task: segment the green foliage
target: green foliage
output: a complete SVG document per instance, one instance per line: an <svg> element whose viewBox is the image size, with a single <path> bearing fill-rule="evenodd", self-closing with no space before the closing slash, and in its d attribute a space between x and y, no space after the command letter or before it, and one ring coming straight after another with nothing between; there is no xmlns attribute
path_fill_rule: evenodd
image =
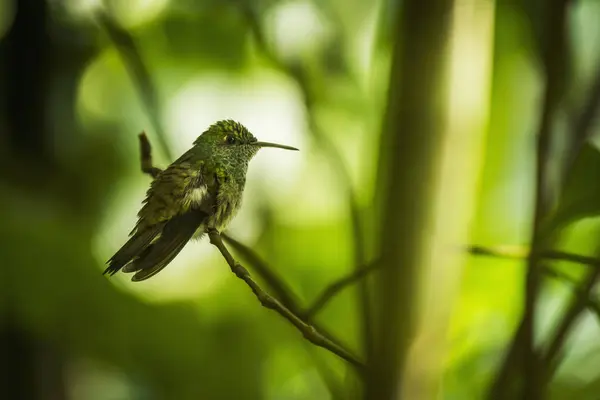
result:
<svg viewBox="0 0 600 400"><path fill-rule="evenodd" d="M600 215L600 151L593 143L585 143L575 160L574 164L567 177L559 198L557 208L550 217L545 228L550 236L553 232L557 232L582 219L596 217Z"/></svg>
<svg viewBox="0 0 600 400"><path fill-rule="evenodd" d="M151 178L141 174L136 134L145 129L157 152L157 167L163 168L193 143L182 128L203 129L218 119L232 118L246 123L257 138L301 147L296 164L271 152L260 155L263 168L249 178L244 204L231 229L231 235L267 262L271 277L253 266L252 258L234 246L226 245L266 291L277 296L272 277L281 282L300 315L330 283L352 274L361 255L368 264L376 255L377 174L380 121L386 104L391 51L398 38L392 29L397 16L409 2L229 0L107 2L107 20L98 25L91 15L75 10L76 1L53 2L47 17L52 44L44 67L48 74L42 106L26 101L21 108L31 118L45 119L46 130L38 136L6 127L7 117L0 112L2 170L0 174L1 318L31 336L30 350L41 371L62 370L71 399L108 400L121 384L132 399L344 399L361 397L361 381L347 364L325 350L310 345L292 325L261 305L247 286L229 271L226 263L207 241L190 243L172 266L145 283L134 284L118 276L108 281L101 275L105 262L126 239ZM544 0L496 2L492 86L484 161L472 233L473 243L492 245L527 244L530 236L534 179L532 160L547 49L549 6ZM421 322L427 328L415 338L414 384L438 392L439 399L483 399L522 313L524 261L471 258L453 275L423 277L424 282L460 280L455 292L426 294L443 300ZM596 247L600 206L600 151L591 139L583 145L557 195L557 203L542 229L562 250L588 254ZM549 389L550 399L597 399L598 390L598 322L591 313L584 313ZM359 287L350 284L320 310L312 320L356 354L364 349ZM568 94L583 104L585 95L570 92L573 78L588 92L588 80L571 74L571 47L589 75L596 66L594 33L598 10L591 0L579 0L571 3L575 15L591 13L577 22L577 43L570 37L556 97ZM540 294L539 335L546 341L564 303L572 297L571 283L555 282ZM29 137L32 155L41 137L53 165L13 153L7 136ZM272 29L278 10L296 6L306 14L297 17L320 23L302 28ZM12 55L6 43L13 21L0 18L2 62ZM575 283L585 278L589 265L563 265ZM40 343L61 355L62 365L51 364L37 348ZM363 223L364 248L357 251L355 227ZM417 181L400 194L408 205L414 198ZM398 248L412 239L398 235L387 239ZM577 110L565 101L556 120ZM154 7L161 11L144 16L136 7ZM402 305L410 309L422 300L411 296ZM212 96L240 84L231 96ZM440 55L420 48L428 62ZM0 80L0 91L3 95L12 77ZM298 121L297 131L290 134L288 121ZM551 159L552 169L561 170L559 158ZM447 203L444 212L455 213L455 204ZM448 339L430 346L431 336ZM287 59L287 46L300 48ZM428 90L429 80L412 88ZM403 99L411 107L421 98ZM261 96L272 98L270 102L253 101ZM13 71L19 81L27 71ZM568 126L565 142L576 128ZM467 73L460 84L468 90ZM412 31L409 43L420 34Z"/></svg>

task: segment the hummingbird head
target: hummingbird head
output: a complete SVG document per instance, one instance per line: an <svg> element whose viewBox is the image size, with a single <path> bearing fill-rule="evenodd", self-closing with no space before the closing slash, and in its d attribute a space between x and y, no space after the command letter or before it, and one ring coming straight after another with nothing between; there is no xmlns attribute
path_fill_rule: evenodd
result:
<svg viewBox="0 0 600 400"><path fill-rule="evenodd" d="M223 157L231 157L243 160L248 161L257 153L260 148L269 147L291 150L299 150L293 147L274 143L258 141L256 137L244 126L238 122L231 120L221 120L210 126L203 134L198 137L194 143L197 146L209 146L213 154Z"/></svg>

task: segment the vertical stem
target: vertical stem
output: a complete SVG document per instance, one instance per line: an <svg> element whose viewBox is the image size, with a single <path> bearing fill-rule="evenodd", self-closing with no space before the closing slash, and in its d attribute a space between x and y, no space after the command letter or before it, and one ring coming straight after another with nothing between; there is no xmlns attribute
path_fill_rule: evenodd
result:
<svg viewBox="0 0 600 400"><path fill-rule="evenodd" d="M523 321L523 342L522 363L525 387L524 398L533 400L541 398L541 387L539 378L541 365L539 366L534 342L535 304L541 281L539 258L534 250L540 247L540 227L542 219L546 215L548 208L548 202L547 179L546 174L550 140L550 114L544 111L542 126L538 137L536 177L536 200L533 224L533 230L531 242L533 250L528 257L528 264L525 285L525 299Z"/></svg>
<svg viewBox="0 0 600 400"><path fill-rule="evenodd" d="M560 352L570 333L582 313L586 309L588 296L593 290L600 276L600 268L596 265L581 283L576 291L579 295L575 297L558 322L549 342L548 348L544 357L544 364L548 369L544 377L546 384L550 381L556 369ZM573 131L574 139L566 160L565 169L565 176L572 173L575 162L585 142L589 139L595 117L598 113L600 108L600 64L599 64L585 101L583 108L574 125ZM596 255L600 254L600 247L596 251Z"/></svg>
<svg viewBox="0 0 600 400"><path fill-rule="evenodd" d="M528 400L540 399L544 397L545 386L543 377L545 365L541 363L535 347L535 307L540 288L542 275L539 253L551 238L547 237L542 238L541 225L552 204L552 194L548 177L552 134L552 120L560 103L564 80L564 62L566 46L565 36L566 28L566 7L569 0L554 0L545 7L547 17L544 21L541 49L544 72L544 89L542 109L537 136L535 204L532 224L531 251L527 261L527 272L525 282L525 299L522 319L510 345L510 349L497 376L489 394L493 399L514 398L508 393L511 389L510 379L514 377L522 377L523 392L521 397Z"/></svg>
<svg viewBox="0 0 600 400"><path fill-rule="evenodd" d="M543 366L539 361L535 347L535 306L540 287L542 276L538 253L542 246L542 242L540 227L551 206L551 194L548 176L551 146L552 128L552 119L558 107L563 83L565 44L566 0L555 0L548 7L549 13L544 32L547 39L543 44L543 58L545 70L545 85L544 100L537 141L536 180L535 207L532 227L531 252L528 258L528 266L525 287L525 308L523 318L523 367L524 387L523 398L530 400L540 399L544 397Z"/></svg>
<svg viewBox="0 0 600 400"><path fill-rule="evenodd" d="M1 58L4 75L0 80L6 91L5 116L9 143L13 152L21 156L27 156L27 164L30 166L36 163L43 165L45 171L52 167L47 125L47 112L46 107L48 88L50 38L48 34L48 6L44 0L22 0L15 2L16 8L15 17L10 30L1 44Z"/></svg>
<svg viewBox="0 0 600 400"><path fill-rule="evenodd" d="M438 171L446 111L444 89L446 66L446 51L449 40L453 0L406 0L398 11L392 61L389 92L381 146L378 185L382 202L379 230L380 250L382 261L382 269L378 282L378 312L375 348L367 380L366 399L390 399L398 397L405 361L414 330L414 313L417 291L417 277L423 253L429 239L428 230L433 209L436 178Z"/></svg>
<svg viewBox="0 0 600 400"><path fill-rule="evenodd" d="M466 253L454 251L457 243L468 243L471 239L473 218L480 192L480 175L485 157L484 145L487 134L492 62L492 51L495 4L493 0L457 0L454 7L448 57L448 108L440 170L436 187L434 222L431 234L433 238L427 247L426 256L419 272L422 277L422 303L419 307L415 341L410 350L401 396L408 399L432 399L439 395L451 340L448 334L453 314L456 310L466 258Z"/></svg>
<svg viewBox="0 0 600 400"><path fill-rule="evenodd" d="M593 290L600 276L600 268L592 268L582 283L579 290L575 291L574 297L560 322L551 336L552 338L550 342L543 361L547 369L543 378L545 383L549 383L556 368L556 362L559 357L562 347L566 341L568 336L580 317L583 311L587 308L589 295Z"/></svg>

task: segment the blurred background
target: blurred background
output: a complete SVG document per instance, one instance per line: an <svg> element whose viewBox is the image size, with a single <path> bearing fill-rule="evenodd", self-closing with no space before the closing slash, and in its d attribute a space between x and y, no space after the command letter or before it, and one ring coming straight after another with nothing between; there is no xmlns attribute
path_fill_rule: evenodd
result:
<svg viewBox="0 0 600 400"><path fill-rule="evenodd" d="M505 382L499 377L524 310L527 255L536 203L536 135L549 126L552 148L544 164L551 214L552 243L564 251L593 256L600 242L600 161L593 135L600 132L595 116L600 100L600 2L593 0L551 1L435 0L425 7L417 1L299 0L0 0L0 322L3 398L69 400L170 399L385 399L394 391L409 399L494 399L494 381L519 388L519 369L509 367ZM190 242L169 267L148 281L133 283L128 275L102 276L106 261L126 241L151 178L141 172L138 134L145 130L152 145L155 166L163 168L180 155L214 121L231 118L241 122L260 139L300 147L299 154L264 149L251 161L242 210L227 230L232 251L265 289L371 369L366 374L330 352L309 343L298 330L274 312L262 307L247 286L232 274L219 252L207 240ZM543 399L600 399L600 326L593 299L593 265L552 260L553 276L542 278L536 299L535 342L542 353L572 306L572 319L553 368ZM317 302L328 285L355 274L329 302ZM482 246L489 257L477 257L461 249L468 244ZM412 249L395 258L393 246ZM391 272L377 280L379 263ZM385 394L377 394L379 385L394 387ZM579 302L581 289L591 298Z"/></svg>

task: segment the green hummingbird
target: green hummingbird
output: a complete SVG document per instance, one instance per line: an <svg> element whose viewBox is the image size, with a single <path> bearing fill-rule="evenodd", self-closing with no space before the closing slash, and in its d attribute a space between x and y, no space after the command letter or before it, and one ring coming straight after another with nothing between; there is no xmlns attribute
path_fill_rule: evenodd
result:
<svg viewBox="0 0 600 400"><path fill-rule="evenodd" d="M292 150L299 150L294 147L259 141L241 124L232 120L222 120L213 124L194 141L192 148L156 176L147 192L143 205L138 214L138 220L127 242L110 259L104 274L108 273L112 276L120 270L127 273L134 273L131 281L140 281L150 278L168 265L178 254L192 237L201 237L210 230L222 231L240 208L249 161L254 157L260 148L271 147Z"/></svg>

